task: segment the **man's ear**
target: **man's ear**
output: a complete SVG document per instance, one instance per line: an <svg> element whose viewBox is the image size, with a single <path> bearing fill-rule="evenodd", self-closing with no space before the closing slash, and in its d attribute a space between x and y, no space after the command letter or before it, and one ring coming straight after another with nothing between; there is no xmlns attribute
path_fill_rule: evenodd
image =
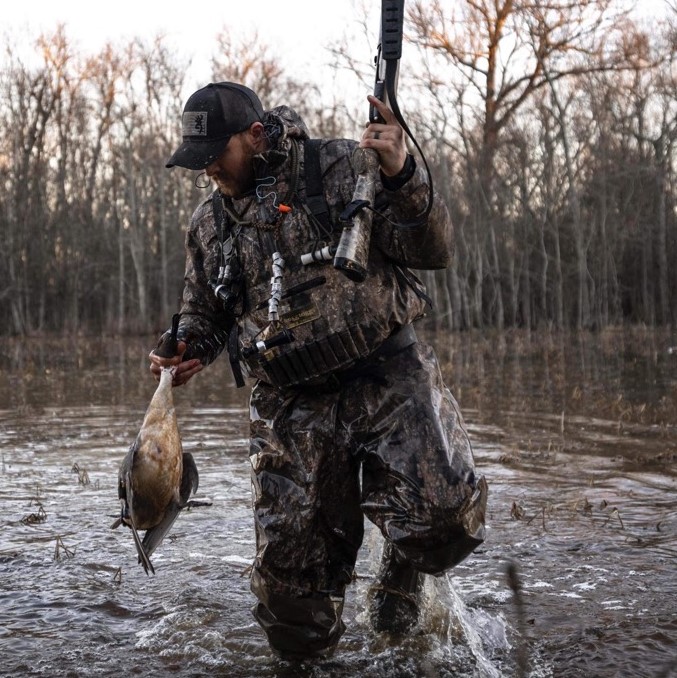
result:
<svg viewBox="0 0 677 678"><path fill-rule="evenodd" d="M257 121L252 124L249 129L250 138L256 150L259 151L265 150L266 145L265 140L265 131L264 127L262 123Z"/></svg>

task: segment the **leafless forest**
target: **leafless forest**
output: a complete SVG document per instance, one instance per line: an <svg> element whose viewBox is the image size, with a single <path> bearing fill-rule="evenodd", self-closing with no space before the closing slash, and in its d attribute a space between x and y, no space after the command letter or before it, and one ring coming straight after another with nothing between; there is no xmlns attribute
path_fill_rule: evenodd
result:
<svg viewBox="0 0 677 678"><path fill-rule="evenodd" d="M400 105L433 169L434 181L453 215L458 241L452 268L423 274L436 305L430 320L439 328L458 330L481 327L596 329L624 324L671 325L677 321L677 189L675 171L677 132L677 0L667 0L665 17L640 22L621 12L627 4L618 0L424 0L407 2L405 57L400 76ZM187 66L162 40L133 40L86 55L74 49L66 28L56 27L52 34L34 36L36 60L21 59L8 36L0 68L0 229L4 249L0 262L0 332L11 335L144 333L166 327L179 302L183 271L183 235L192 211L203 195L188 172L163 168L178 140ZM214 45L212 79L240 80L259 92L265 106L287 103L304 115L313 136L356 136L366 116L364 93L370 80L376 27L365 23L326 50L328 79L313 82L307 74L285 72L274 48L253 37L245 43L233 40L225 28ZM354 77L355 89L333 86L333 78L346 83L346 73Z"/></svg>

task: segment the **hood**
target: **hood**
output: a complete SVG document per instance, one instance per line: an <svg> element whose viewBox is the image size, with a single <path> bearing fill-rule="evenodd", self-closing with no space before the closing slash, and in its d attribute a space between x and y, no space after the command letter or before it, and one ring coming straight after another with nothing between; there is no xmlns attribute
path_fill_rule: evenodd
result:
<svg viewBox="0 0 677 678"><path fill-rule="evenodd" d="M307 127L298 113L288 106L279 106L265 113L265 121L270 117L272 123L276 122L284 127L286 133L282 136L300 139L307 139L310 135Z"/></svg>
<svg viewBox="0 0 677 678"><path fill-rule="evenodd" d="M308 129L300 116L294 110L287 106L279 106L264 113L263 123L265 128L265 132L270 143L270 148L254 157L255 177L264 177L272 170L278 169L288 157L292 140L304 140L309 138Z"/></svg>

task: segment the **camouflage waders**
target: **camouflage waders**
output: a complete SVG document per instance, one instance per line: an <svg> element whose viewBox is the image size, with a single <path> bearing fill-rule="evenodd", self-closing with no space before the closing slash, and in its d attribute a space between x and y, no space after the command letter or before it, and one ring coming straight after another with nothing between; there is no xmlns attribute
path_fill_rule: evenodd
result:
<svg viewBox="0 0 677 678"><path fill-rule="evenodd" d="M257 547L251 586L259 601L253 612L268 635L272 648L282 655L324 655L332 652L344 629L341 619L345 586L350 582L363 535L363 515L370 519L408 562L424 573L439 574L462 560L484 539L485 481L475 476L472 452L457 404L444 385L432 349L419 342L364 369L364 373L342 383L335 379L321 388L280 391L260 382L251 396L251 440Z"/></svg>

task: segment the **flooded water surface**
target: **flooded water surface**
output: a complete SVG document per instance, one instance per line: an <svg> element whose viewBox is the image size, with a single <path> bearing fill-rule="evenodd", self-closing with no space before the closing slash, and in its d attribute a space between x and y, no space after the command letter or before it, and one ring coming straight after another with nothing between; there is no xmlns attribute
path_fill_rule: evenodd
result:
<svg viewBox="0 0 677 678"><path fill-rule="evenodd" d="M523 335L433 337L447 381L459 400L474 446L477 465L490 483L486 544L445 577L426 579L424 616L413 633L402 639L372 633L365 615L365 593L375 577L381 548L380 534L368 527L344 613L347 630L333 659L292 665L273 657L250 611L255 601L249 590L249 569L255 553L247 439L247 391L235 389L225 361L220 360L174 394L184 449L193 453L201 478L197 497L212 504L183 511L153 558L157 575L148 577L137 563L130 530L109 528L118 513L117 468L137 432L155 385L148 372L146 356L152 341L8 341L1 350L4 368L0 378L0 447L2 458L0 497L0 676L111 676L115 675L272 677L527 676L677 676L677 356L675 336L620 332L597 336L538 337Z"/></svg>

